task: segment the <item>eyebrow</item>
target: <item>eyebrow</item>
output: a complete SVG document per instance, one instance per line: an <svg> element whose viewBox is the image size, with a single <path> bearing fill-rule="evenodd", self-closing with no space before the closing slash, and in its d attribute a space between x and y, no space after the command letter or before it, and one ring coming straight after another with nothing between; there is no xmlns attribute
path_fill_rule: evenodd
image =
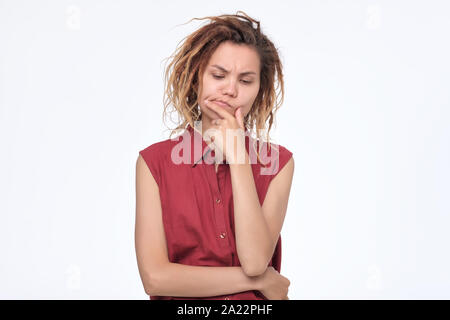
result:
<svg viewBox="0 0 450 320"><path fill-rule="evenodd" d="M213 65L210 67L213 67L217 68L226 73L228 73L230 72L221 66L219 65ZM252 71L246 71L248 72L243 72L239 74L242 75L248 75L252 74L256 75L256 73Z"/></svg>

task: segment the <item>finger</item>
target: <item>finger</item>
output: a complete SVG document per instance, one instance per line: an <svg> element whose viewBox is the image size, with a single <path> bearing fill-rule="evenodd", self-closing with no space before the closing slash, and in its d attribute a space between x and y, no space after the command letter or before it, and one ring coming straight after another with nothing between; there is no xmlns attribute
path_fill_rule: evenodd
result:
<svg viewBox="0 0 450 320"><path fill-rule="evenodd" d="M221 107L215 104L208 100L205 100L205 105L210 109L211 109L216 112L220 116L225 119L230 119L228 118L232 117L230 114Z"/></svg>
<svg viewBox="0 0 450 320"><path fill-rule="evenodd" d="M241 128L244 130L245 130L243 116L242 112L242 108L240 107L238 107L235 113L235 116L237 120L240 127Z"/></svg>

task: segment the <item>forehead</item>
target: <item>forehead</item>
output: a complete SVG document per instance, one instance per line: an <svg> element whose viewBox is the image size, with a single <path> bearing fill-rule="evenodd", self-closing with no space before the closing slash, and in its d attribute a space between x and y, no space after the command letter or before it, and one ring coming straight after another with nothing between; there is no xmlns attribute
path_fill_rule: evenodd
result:
<svg viewBox="0 0 450 320"><path fill-rule="evenodd" d="M209 66L216 64L221 66L228 70L245 71L253 71L259 74L259 68L260 62L259 56L255 49L247 45L243 44L236 44L229 42L222 42L217 48L211 57L208 63L208 67Z"/></svg>

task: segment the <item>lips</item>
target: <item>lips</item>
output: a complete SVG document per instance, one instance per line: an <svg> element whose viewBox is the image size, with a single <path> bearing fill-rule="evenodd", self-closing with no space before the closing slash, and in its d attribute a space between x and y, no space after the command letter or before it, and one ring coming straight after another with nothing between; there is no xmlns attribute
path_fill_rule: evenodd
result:
<svg viewBox="0 0 450 320"><path fill-rule="evenodd" d="M215 103L223 107L226 107L231 108L231 107L228 103L218 100L214 100Z"/></svg>

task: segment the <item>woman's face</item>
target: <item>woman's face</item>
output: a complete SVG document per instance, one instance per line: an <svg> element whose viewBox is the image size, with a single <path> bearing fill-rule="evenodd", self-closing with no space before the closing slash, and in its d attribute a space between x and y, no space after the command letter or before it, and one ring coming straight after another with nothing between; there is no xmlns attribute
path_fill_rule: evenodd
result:
<svg viewBox="0 0 450 320"><path fill-rule="evenodd" d="M258 54L254 49L247 45L240 45L227 41L220 44L211 57L204 72L200 90L200 98L199 103L202 116L203 125L209 127L212 120L221 118L216 112L204 106L204 100L220 100L227 103L232 107L224 107L226 111L234 116L237 107L241 107L243 118L248 114L259 91L260 85L260 59Z"/></svg>

